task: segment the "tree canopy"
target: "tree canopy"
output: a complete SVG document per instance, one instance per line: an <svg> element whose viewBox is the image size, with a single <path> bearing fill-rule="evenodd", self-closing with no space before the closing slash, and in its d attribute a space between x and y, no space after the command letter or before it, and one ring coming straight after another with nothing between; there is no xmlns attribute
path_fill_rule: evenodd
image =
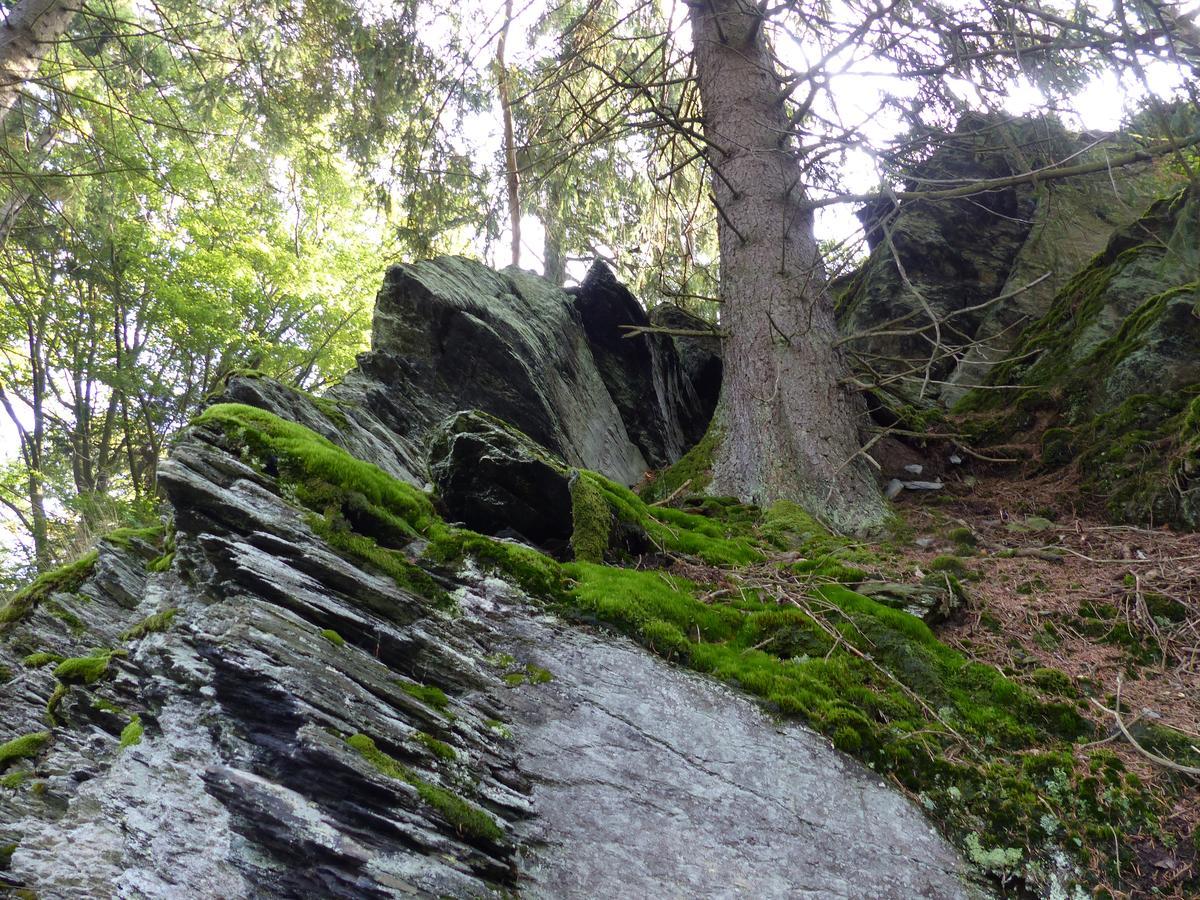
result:
<svg viewBox="0 0 1200 900"><path fill-rule="evenodd" d="M995 186L960 181L912 182L909 176L969 111L1077 116L1094 81L1120 87L1139 116L1129 157L1167 156L1189 175L1194 171L1196 75L1200 55L1195 8L1160 0L1101 3L874 0L750 3L590 0L513 4L324 0L91 1L80 6L23 0L2 5L11 38L1 43L0 176L0 386L5 454L0 496L8 522L29 535L27 564L48 565L114 518L151 513L156 463L168 440L232 370L257 368L304 389L318 389L345 370L366 340L373 292L388 261L453 251L504 259L516 225L526 222L521 261L561 283L596 256L608 258L648 305L671 300L728 325L730 309L719 312L730 244L717 245L721 228L739 233L722 201L729 155L707 122L694 27L704 13L746 16L779 117L776 151L793 167L797 216L814 219L825 265L860 253L846 238L848 204L973 195ZM1012 149L1029 164L1013 178L1049 180L1095 162L1048 156L1032 145ZM718 44L729 39L716 15Z"/></svg>

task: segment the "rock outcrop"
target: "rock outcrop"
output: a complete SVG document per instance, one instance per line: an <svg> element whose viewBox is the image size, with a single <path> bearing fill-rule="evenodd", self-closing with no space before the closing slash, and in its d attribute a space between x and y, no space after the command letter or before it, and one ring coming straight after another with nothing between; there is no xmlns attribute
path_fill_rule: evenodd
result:
<svg viewBox="0 0 1200 900"><path fill-rule="evenodd" d="M1077 461L1087 492L1103 500L1111 517L1123 521L1200 528L1200 410L1195 403L1200 391L1200 197L1193 187L1154 204L1139 220L1114 235L1103 250L1059 292L1046 315L1023 333L1011 356L991 373L991 383L1023 386L1009 402L1001 402L985 390L968 395L961 408L997 416L989 425L991 436L1002 438L1031 430L1041 435L1043 465L1053 468Z"/></svg>
<svg viewBox="0 0 1200 900"><path fill-rule="evenodd" d="M1138 218L1151 198L1173 182L1164 168L1143 164L1111 178L1107 172L1045 184L1006 186L961 199L877 204L862 212L871 248L870 259L840 291L839 312L844 332L857 336L847 344L856 366L888 381L883 393L904 402L939 400L949 406L988 377L990 369L1011 351L1024 328L1045 316L1059 289L1104 246L1110 234ZM1117 139L1098 143L1092 135L1072 136L1051 120L1008 120L975 115L966 117L927 160L913 169L905 190L929 190L1006 177L1062 159L1085 161L1125 149Z"/></svg>
<svg viewBox="0 0 1200 900"><path fill-rule="evenodd" d="M583 463L629 479L644 462L599 374L569 298L528 275L491 273L461 259L393 269L380 299L373 350L341 387L318 399L259 378L232 377L224 396L180 436L159 474L173 517L170 527L113 535L91 556L20 593L0 616L0 726L0 843L7 844L2 884L47 897L276 897L757 895L934 898L966 896L959 859L906 800L805 728L774 723L742 695L661 661L628 641L564 622L544 602L563 590L555 564L522 544L452 527L419 488L431 475L466 522L549 542L566 524L537 521L536 492L553 493L568 470L595 491L602 481L574 469ZM487 520L492 464L520 474L500 516ZM711 539L712 551L750 558L744 545ZM673 540L679 514L655 533L660 544ZM603 482L619 503L633 502L620 486ZM526 435L493 425L504 415Z"/></svg>

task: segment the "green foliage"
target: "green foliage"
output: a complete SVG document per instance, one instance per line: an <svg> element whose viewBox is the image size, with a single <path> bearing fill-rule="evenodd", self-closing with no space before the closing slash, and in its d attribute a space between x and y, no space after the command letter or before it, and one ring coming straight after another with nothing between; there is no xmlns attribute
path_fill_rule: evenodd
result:
<svg viewBox="0 0 1200 900"><path fill-rule="evenodd" d="M14 762L33 757L40 753L50 741L52 735L47 730L28 734L14 738L0 745L0 772Z"/></svg>
<svg viewBox="0 0 1200 900"><path fill-rule="evenodd" d="M461 835L495 843L503 839L503 832L491 816L450 791L420 779L414 772L378 748L374 740L365 734L357 733L346 738L346 743L376 769L387 777L407 783L416 789L419 796L426 804L439 812L452 827Z"/></svg>
<svg viewBox="0 0 1200 900"><path fill-rule="evenodd" d="M332 629L324 629L320 632L320 636L328 642L336 647L341 648L345 646L345 640L338 632Z"/></svg>

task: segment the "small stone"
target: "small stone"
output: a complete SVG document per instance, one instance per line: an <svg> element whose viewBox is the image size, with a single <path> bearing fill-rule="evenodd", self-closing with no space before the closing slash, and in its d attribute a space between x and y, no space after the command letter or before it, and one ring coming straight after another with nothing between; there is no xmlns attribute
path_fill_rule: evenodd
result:
<svg viewBox="0 0 1200 900"><path fill-rule="evenodd" d="M904 489L913 490L941 490L944 486L942 482L938 481L906 481L902 483Z"/></svg>
<svg viewBox="0 0 1200 900"><path fill-rule="evenodd" d="M919 464L909 464L904 466L904 470L910 474L916 476L922 475L923 470L923 466Z"/></svg>
<svg viewBox="0 0 1200 900"><path fill-rule="evenodd" d="M897 479L892 479L885 488L885 497L890 500L895 498L904 490L904 483Z"/></svg>
<svg viewBox="0 0 1200 900"><path fill-rule="evenodd" d="M929 537L923 537L921 538L917 538L914 542L917 547L924 549L926 549L934 545L936 539Z"/></svg>
<svg viewBox="0 0 1200 900"><path fill-rule="evenodd" d="M959 465L963 462L962 457L956 453L952 454L948 457L949 462L954 465Z"/></svg>

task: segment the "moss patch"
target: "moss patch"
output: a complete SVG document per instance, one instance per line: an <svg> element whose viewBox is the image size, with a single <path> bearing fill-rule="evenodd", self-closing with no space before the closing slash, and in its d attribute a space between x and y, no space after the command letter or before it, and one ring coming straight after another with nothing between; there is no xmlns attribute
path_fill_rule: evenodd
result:
<svg viewBox="0 0 1200 900"><path fill-rule="evenodd" d="M23 659L22 664L27 668L41 668L52 663L56 664L62 661L63 657L59 654L50 652L43 651L28 655Z"/></svg>
<svg viewBox="0 0 1200 900"><path fill-rule="evenodd" d="M603 562L610 538L612 514L602 492L593 480L583 477L577 470L572 476L570 482L573 527L571 545L574 557L578 561L597 563Z"/></svg>
<svg viewBox="0 0 1200 900"><path fill-rule="evenodd" d="M450 761L455 761L457 758L457 754L452 747L444 742L439 740L424 732L416 732L413 736L414 740L426 748L435 756L443 760Z"/></svg>
<svg viewBox="0 0 1200 900"><path fill-rule="evenodd" d="M6 629L22 619L54 593L70 593L78 590L85 580L92 575L98 558L98 552L94 550L76 560L47 573L41 575L25 588L15 594L0 611L0 630Z"/></svg>
<svg viewBox="0 0 1200 900"><path fill-rule="evenodd" d="M106 675L112 658L128 654L122 650L97 650L86 656L65 659L56 666L53 674L62 684L94 684Z"/></svg>
<svg viewBox="0 0 1200 900"><path fill-rule="evenodd" d="M325 640L336 647L340 648L344 647L346 642L338 632L332 629L324 629L320 632L320 636Z"/></svg>
<svg viewBox="0 0 1200 900"><path fill-rule="evenodd" d="M444 692L436 687L413 683L397 681L396 683L399 688L425 705L442 712L447 711L449 704L449 700Z"/></svg>
<svg viewBox="0 0 1200 900"><path fill-rule="evenodd" d="M50 741L52 735L47 731L41 731L27 734L8 741L0 746L0 772L16 761L34 757L44 749Z"/></svg>
<svg viewBox="0 0 1200 900"><path fill-rule="evenodd" d="M679 493L703 494L712 480L713 457L721 438L721 432L715 417L702 439L672 466L660 473L642 492L648 502L660 501Z"/></svg>
<svg viewBox="0 0 1200 900"><path fill-rule="evenodd" d="M365 734L357 733L346 738L346 743L376 769L386 776L403 782L415 788L422 801L437 811L461 836L497 842L503 839L503 832L490 815L448 790L425 781L416 776L414 772L378 748L374 740Z"/></svg>
<svg viewBox="0 0 1200 900"><path fill-rule="evenodd" d="M178 610L174 608L169 608L150 615L121 634L121 640L135 640L140 639L150 634L166 631L173 623Z"/></svg>
<svg viewBox="0 0 1200 900"><path fill-rule="evenodd" d="M123 750L131 746L141 743L144 733L144 727L138 714L135 714L129 722L123 729L120 735L119 744L119 749Z"/></svg>

